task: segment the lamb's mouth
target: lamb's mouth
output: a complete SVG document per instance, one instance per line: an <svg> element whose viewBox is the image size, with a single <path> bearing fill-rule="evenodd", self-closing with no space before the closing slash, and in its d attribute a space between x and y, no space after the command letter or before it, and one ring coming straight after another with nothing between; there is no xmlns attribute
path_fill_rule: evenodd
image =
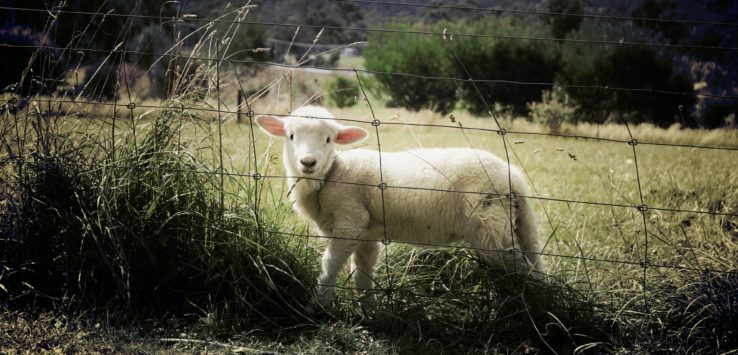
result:
<svg viewBox="0 0 738 355"><path fill-rule="evenodd" d="M315 170L316 169L312 168L303 167L301 170L302 173L307 174L311 174L315 172Z"/></svg>

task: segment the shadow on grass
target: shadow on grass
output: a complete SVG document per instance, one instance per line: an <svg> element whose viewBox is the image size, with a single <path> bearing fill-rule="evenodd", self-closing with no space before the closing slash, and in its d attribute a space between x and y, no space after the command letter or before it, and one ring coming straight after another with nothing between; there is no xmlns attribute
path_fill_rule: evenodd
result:
<svg viewBox="0 0 738 355"><path fill-rule="evenodd" d="M612 348L610 325L602 315L600 307L570 287L557 281L542 282L484 267L475 256L464 250L449 251L423 251L409 262L411 273L395 274L381 282L393 287L377 294L377 302L363 309L355 302L347 300L356 298L349 295L339 297L337 305L326 318L333 319L353 319L356 324L366 329L377 338L390 343L399 353L490 352L517 352L570 353L589 349L594 352L603 352ZM407 255L400 252L397 259Z"/></svg>

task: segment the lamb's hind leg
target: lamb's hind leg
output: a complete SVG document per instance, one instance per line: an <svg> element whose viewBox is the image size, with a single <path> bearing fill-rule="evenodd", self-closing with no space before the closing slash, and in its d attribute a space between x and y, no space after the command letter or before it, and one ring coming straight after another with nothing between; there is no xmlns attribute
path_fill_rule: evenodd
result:
<svg viewBox="0 0 738 355"><path fill-rule="evenodd" d="M472 247L476 249L485 262L492 265L500 265L510 272L526 274L530 271L530 266L521 250L521 246L515 235L513 234L508 201L502 200L479 208L468 221L471 227L465 235L465 239Z"/></svg>

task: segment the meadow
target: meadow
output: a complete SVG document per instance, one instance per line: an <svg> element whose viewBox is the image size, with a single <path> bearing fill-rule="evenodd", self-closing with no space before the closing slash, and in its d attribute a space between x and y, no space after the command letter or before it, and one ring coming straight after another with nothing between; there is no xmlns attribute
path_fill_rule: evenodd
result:
<svg viewBox="0 0 738 355"><path fill-rule="evenodd" d="M42 211L56 213L55 218L24 217L28 250L5 243L5 253L19 252L37 258L22 271L7 266L2 285L23 310L4 309L4 347L130 351L231 351L404 353L409 352L611 352L735 350L735 300L738 223L738 174L734 173L738 151L709 148L736 146L736 132L657 128L647 125L564 126L561 135L547 135L547 127L502 114L497 118L508 134L499 135L494 120L456 112L450 116L385 107L380 97L369 96L353 108L332 109L338 119L367 128L371 137L354 147L392 151L416 148L465 146L489 150L523 168L533 191L549 275L547 284L525 283L513 276L486 269L473 251L459 245L448 248L418 249L395 243L383 250L378 269L379 303L372 309L359 308L347 271L340 279L335 304L318 317L305 313L324 241L290 210L281 164L281 143L230 113L213 113L214 104L157 102L134 109L132 121L119 106L118 120L111 121L107 105L68 109L31 115L5 113L5 180L31 184L26 191ZM310 76L296 84L300 89L280 88L251 106L255 113L288 113L290 103L310 99L322 84ZM13 153L21 150L38 168L22 173ZM37 250L44 237L61 244L50 252ZM42 273L65 280L51 286ZM40 336L37 329L55 329L52 335ZM62 291L47 298L34 292ZM94 269L108 263L111 274ZM224 99L225 110L232 111L233 103ZM138 258L140 252L158 261ZM5 233L13 231L5 218ZM23 126L26 139L17 139Z"/></svg>
<svg viewBox="0 0 738 355"><path fill-rule="evenodd" d="M0 272L0 352L79 352L408 353L668 353L735 352L738 347L738 172L738 130L708 130L642 125L564 123L556 135L548 127L495 107L494 118L473 116L460 107L447 114L388 107L389 98L375 91L371 75L340 70L337 74L367 85L352 107L331 109L341 123L363 126L371 133L368 139L352 147L388 151L427 147L471 147L488 150L522 168L531 187L549 274L545 282L530 281L484 265L474 251L461 245L421 249L395 242L382 249L377 280L378 301L373 307L360 307L347 270L339 279L334 303L318 314L307 313L324 243L312 225L292 213L281 163L281 143L256 129L247 113L285 115L306 102L326 102L326 72L298 68L312 59L294 65L240 68L219 58L231 42L217 39L210 25L203 25L191 53L166 63L172 89L166 99L138 98L151 85L118 80L113 99L94 95L99 88L85 86L77 96L61 92L22 98L4 94L0 134L0 225L2 265ZM360 69L363 61L353 58L338 65ZM249 93L240 108L236 108L240 91ZM106 82L120 73L100 71ZM236 21L220 35L235 34ZM241 7L239 17L251 7Z"/></svg>

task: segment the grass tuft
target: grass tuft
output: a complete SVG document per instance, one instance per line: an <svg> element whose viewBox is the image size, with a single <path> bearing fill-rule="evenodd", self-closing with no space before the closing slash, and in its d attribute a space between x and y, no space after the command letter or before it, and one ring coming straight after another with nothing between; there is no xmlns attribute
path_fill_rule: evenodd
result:
<svg viewBox="0 0 738 355"><path fill-rule="evenodd" d="M81 138L54 132L36 131L37 145L23 157L10 154L8 164L17 168L9 179L17 183L17 190L6 184L3 191L11 203L0 221L3 233L3 263L11 272L1 281L15 303L38 302L52 304L73 300L88 305L133 313L143 317L153 315L192 315L224 325L243 323L277 325L302 317L302 306L309 300L305 282L313 280L310 262L299 257L309 255L309 251L300 252L283 237L260 232L281 229L267 214L257 214L253 207L229 200L222 206L219 171L192 153L193 149L182 142L177 130L183 118L165 109L135 141L130 136L115 148L115 156L93 137ZM239 189L254 189L242 184Z"/></svg>

